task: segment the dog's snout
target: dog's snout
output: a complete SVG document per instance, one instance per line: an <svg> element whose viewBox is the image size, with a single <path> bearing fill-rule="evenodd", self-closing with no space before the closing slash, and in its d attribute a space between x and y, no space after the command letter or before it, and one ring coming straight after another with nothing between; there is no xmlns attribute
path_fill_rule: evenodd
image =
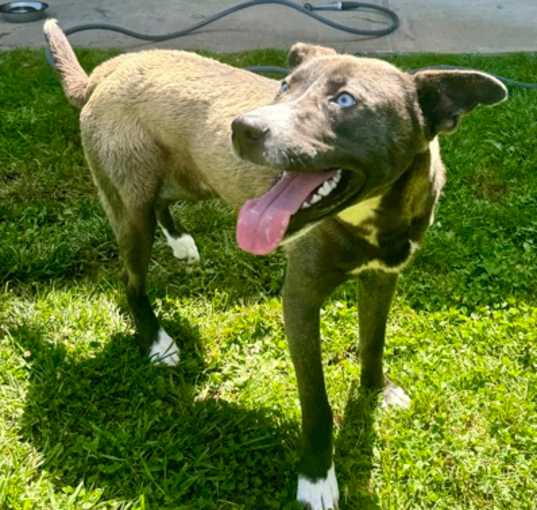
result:
<svg viewBox="0 0 537 510"><path fill-rule="evenodd" d="M241 115L233 120L231 125L232 133L232 141L234 149L237 155L242 158L256 163L263 164L263 159L262 154L265 148L267 137L270 131L269 127L262 117L254 115Z"/></svg>
<svg viewBox="0 0 537 510"><path fill-rule="evenodd" d="M264 121L258 118L245 116L241 116L234 119L232 123L232 128L233 136L238 138L246 142L257 142L264 138L269 132L269 128Z"/></svg>

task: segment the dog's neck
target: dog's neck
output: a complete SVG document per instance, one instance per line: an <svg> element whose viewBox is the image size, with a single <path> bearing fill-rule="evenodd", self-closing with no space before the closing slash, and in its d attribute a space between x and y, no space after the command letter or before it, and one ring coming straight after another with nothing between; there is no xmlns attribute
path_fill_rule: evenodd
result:
<svg viewBox="0 0 537 510"><path fill-rule="evenodd" d="M430 149L416 154L411 162L406 168L395 180L376 189L371 192L354 204L348 207L336 215L335 219L345 227L356 227L368 222L371 220L385 197L400 188L401 193L405 193L407 188L406 183L412 178L412 174L423 170L424 166L430 167Z"/></svg>

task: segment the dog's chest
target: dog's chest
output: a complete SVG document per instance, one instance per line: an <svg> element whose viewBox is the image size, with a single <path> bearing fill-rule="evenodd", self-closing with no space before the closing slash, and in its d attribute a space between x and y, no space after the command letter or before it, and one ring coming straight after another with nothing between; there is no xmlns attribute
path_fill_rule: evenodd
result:
<svg viewBox="0 0 537 510"><path fill-rule="evenodd" d="M376 196L354 205L344 210L337 215L338 219L351 226L356 228L360 236L367 240L371 245L378 246L378 232L375 219L376 220L378 214L378 210L383 196Z"/></svg>
<svg viewBox="0 0 537 510"><path fill-rule="evenodd" d="M370 246L358 258L356 266L350 270L349 274L355 276L366 270L374 270L392 273L398 273L404 269L419 246L418 242L408 238L406 232L399 237L394 237L389 243L381 242L383 236L380 226L387 218L382 218L383 212L381 205L383 197L382 195L364 201L346 209L338 214L338 220L343 222L352 228L354 235L368 242Z"/></svg>

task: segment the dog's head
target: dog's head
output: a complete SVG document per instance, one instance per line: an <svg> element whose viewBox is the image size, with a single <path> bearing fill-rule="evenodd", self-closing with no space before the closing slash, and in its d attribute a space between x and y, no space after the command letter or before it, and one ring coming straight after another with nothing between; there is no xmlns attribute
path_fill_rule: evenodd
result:
<svg viewBox="0 0 537 510"><path fill-rule="evenodd" d="M265 254L276 248L286 234L295 232L327 215L332 215L365 198L393 182L408 168L418 153L426 151L429 143L437 134L454 130L460 117L480 104L492 105L506 98L506 88L496 79L484 73L472 71L424 71L410 75L383 61L338 54L332 49L298 43L291 48L289 55L291 72L283 82L272 104L255 109L236 118L232 124L232 142L238 156L251 162L280 169L283 176L264 196L246 203L241 211L237 232L239 244L245 250L258 254Z"/></svg>

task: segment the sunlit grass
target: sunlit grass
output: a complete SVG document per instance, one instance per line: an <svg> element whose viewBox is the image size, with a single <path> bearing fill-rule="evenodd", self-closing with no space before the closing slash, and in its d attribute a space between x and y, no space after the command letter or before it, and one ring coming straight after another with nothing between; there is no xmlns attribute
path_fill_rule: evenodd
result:
<svg viewBox="0 0 537 510"><path fill-rule="evenodd" d="M294 508L296 448L299 436L299 411L293 371L286 349L279 296L284 270L282 255L257 259L239 251L234 244L234 220L228 208L216 202L177 206L174 211L196 239L203 259L199 267L187 268L178 263L160 236L157 241L150 273L150 293L165 327L182 345L182 363L175 369L155 368L138 355L120 283L116 248L85 165L79 143L76 111L67 105L55 78L38 52L14 51L0 56L0 509L268 509ZM322 329L326 376L336 422L336 459L344 509L534 509L537 498L536 362L537 292L537 93L514 90L509 101L493 109L482 109L465 119L458 133L442 140L449 181L435 222L415 263L403 275L389 325L386 361L390 376L404 387L414 400L410 410L402 412L379 411L358 392L356 285L348 282L334 294L324 309ZM471 66L520 79L537 79L537 58L531 54L494 57L420 55L395 58L404 69L438 62ZM285 64L285 53L272 50L218 57L234 65ZM84 50L82 60L87 69L111 54Z"/></svg>

